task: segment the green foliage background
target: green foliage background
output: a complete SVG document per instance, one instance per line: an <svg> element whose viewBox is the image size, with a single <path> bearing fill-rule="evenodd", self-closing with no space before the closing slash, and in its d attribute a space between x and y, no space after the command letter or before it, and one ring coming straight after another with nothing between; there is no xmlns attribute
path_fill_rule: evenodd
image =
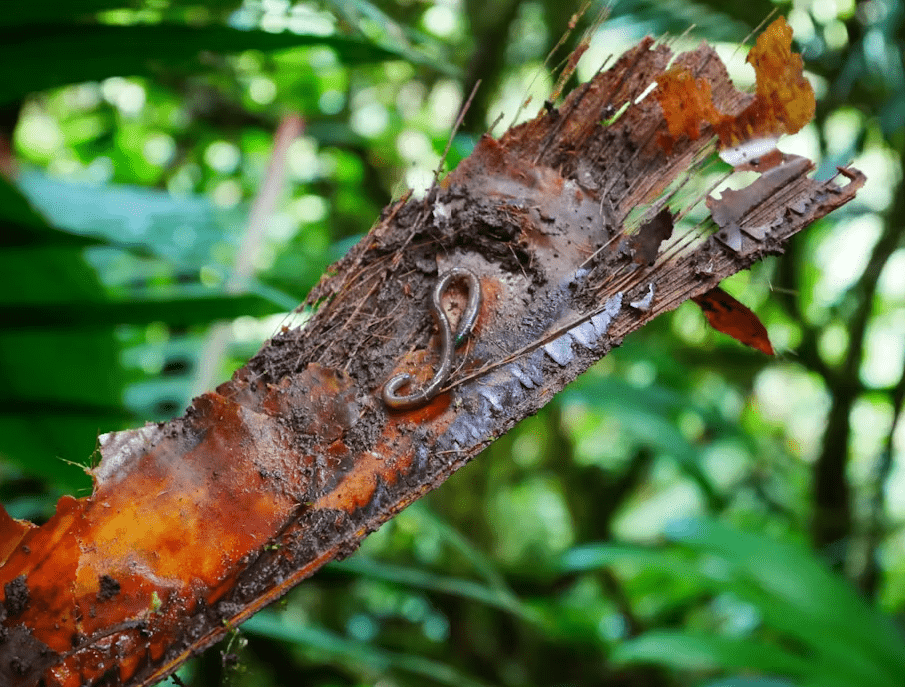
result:
<svg viewBox="0 0 905 687"><path fill-rule="evenodd" d="M626 0L615 3L578 70L583 77L648 33L672 35L680 49L704 38L717 46L739 83L752 82L740 43L774 8L788 16L819 98L816 122L782 145L817 160L821 178L850 160L870 178L857 200L796 238L787 255L729 280L726 287L762 315L780 354L770 361L707 329L693 305L655 321L444 485L371 536L356 556L329 567L179 673L187 686L380 685L571 685L737 687L900 686L905 683L905 535L905 430L899 420L905 395L905 192L902 185L905 148L905 8L896 0L798 0L791 4ZM42 521L62 493L88 494L97 434L173 417L199 392L199 369L214 368L212 384L226 378L280 326L299 322L289 314L325 269L363 234L390 198L428 186L462 100L478 77L484 82L446 164L459 161L502 111L506 127L528 93L536 111L553 82L542 62L578 7L560 1L294 2L287 0L9 0L0 19L0 166L11 181L0 186L0 498L13 515ZM254 274L236 281L234 270L253 202L265 178L276 128L297 113L305 128L285 154L286 187L253 248ZM564 49L573 45L600 7L594 5Z"/></svg>

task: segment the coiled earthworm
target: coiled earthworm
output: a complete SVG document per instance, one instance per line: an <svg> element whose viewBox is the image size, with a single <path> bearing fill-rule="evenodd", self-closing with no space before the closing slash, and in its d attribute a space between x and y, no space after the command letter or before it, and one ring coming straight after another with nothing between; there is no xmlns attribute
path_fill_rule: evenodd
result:
<svg viewBox="0 0 905 687"><path fill-rule="evenodd" d="M389 408L396 410L407 410L417 408L429 402L438 392L448 379L452 369L454 351L469 335L477 319L481 303L481 287L477 276L467 268L455 267L444 273L438 280L432 294L430 309L440 333L441 342L440 365L431 381L420 391L404 396L396 394L400 388L411 381L411 375L403 373L392 377L384 386L382 396L385 403ZM468 289L468 302L459 319L457 329L454 337L447 317L442 305L442 296L449 284L459 278L465 279Z"/></svg>

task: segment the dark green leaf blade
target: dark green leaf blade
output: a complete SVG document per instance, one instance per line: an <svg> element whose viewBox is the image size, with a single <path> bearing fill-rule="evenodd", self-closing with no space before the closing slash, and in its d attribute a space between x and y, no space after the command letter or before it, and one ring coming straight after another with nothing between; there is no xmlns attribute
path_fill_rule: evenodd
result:
<svg viewBox="0 0 905 687"><path fill-rule="evenodd" d="M223 26L196 27L174 24L135 25L129 26L53 24L12 28L0 31L0 103L11 102L30 93L68 84L117 76L136 76L151 74L157 66L183 66L196 69L202 52L233 53L249 50L269 52L304 47L320 46L332 49L344 64L353 65L405 58L400 53L351 37L269 32L258 30L241 30Z"/></svg>

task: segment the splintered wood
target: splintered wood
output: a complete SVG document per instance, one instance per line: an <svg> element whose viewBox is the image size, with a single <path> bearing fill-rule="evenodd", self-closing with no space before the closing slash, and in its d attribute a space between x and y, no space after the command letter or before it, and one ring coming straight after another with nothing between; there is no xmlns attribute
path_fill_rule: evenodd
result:
<svg viewBox="0 0 905 687"><path fill-rule="evenodd" d="M185 415L166 423L102 436L92 496L61 499L54 517L38 528L0 514L0 683L11 687L154 684L328 561L352 553L362 538L447 477L652 318L693 297L732 333L767 351L759 330L733 300L714 290L723 278L777 252L793 234L851 199L865 179L856 169L840 170L848 184L811 179L811 161L774 150L778 135L801 128L814 113L813 96L783 19L768 27L749 56L758 77L754 95L735 91L721 62L707 44L675 58L668 47L647 38L555 107L495 139L484 136L470 157L421 200L405 199L389 206L372 232L336 265L308 299L320 307L304 328L280 331L232 380L195 399ZM398 411L386 406L381 395L387 379L408 372L414 386L433 376L441 347L429 300L439 277L459 267L477 276L481 306L469 338L457 350L449 382L420 406ZM678 188L712 161L763 172L747 189L678 203ZM455 323L475 297L454 280L437 296L442 314ZM679 222L694 205L712 218L691 232Z"/></svg>

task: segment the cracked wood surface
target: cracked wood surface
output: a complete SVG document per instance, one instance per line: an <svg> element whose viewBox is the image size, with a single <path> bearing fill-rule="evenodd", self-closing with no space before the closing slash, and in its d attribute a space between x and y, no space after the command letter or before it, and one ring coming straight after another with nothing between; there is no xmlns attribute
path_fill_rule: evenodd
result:
<svg viewBox="0 0 905 687"><path fill-rule="evenodd" d="M306 326L277 334L230 381L195 399L183 418L101 437L102 462L93 471L95 491L86 499L62 498L53 519L38 528L0 514L0 683L11 686L152 685L329 561L352 553L363 537L440 483L649 320L715 288L722 279L781 249L791 235L853 198L865 177L855 170L841 170L847 185L812 180L810 161L773 152L743 164L765 170L749 188L708 199L713 228L663 240L678 208L669 207L671 188L717 150L737 152L740 144L788 131L804 106L790 95L796 115L783 115L783 99L761 85L771 73L760 65L756 95L736 92L715 52L705 45L674 60L669 48L646 39L562 103L495 140L485 135L469 158L421 200L404 199L388 207L375 227L312 292L308 302L319 306ZM440 347L428 303L438 276L458 266L478 276L483 298L472 336L455 353L455 368L445 389L420 408L391 412L380 399L384 383L398 373L410 373L417 389L432 376ZM713 103L694 123L674 123L670 108L678 88L680 101ZM453 327L470 294L453 282L442 298ZM751 131L753 106L774 108L769 131ZM637 223L628 216L638 206L648 209ZM656 80L659 89L636 103Z"/></svg>

